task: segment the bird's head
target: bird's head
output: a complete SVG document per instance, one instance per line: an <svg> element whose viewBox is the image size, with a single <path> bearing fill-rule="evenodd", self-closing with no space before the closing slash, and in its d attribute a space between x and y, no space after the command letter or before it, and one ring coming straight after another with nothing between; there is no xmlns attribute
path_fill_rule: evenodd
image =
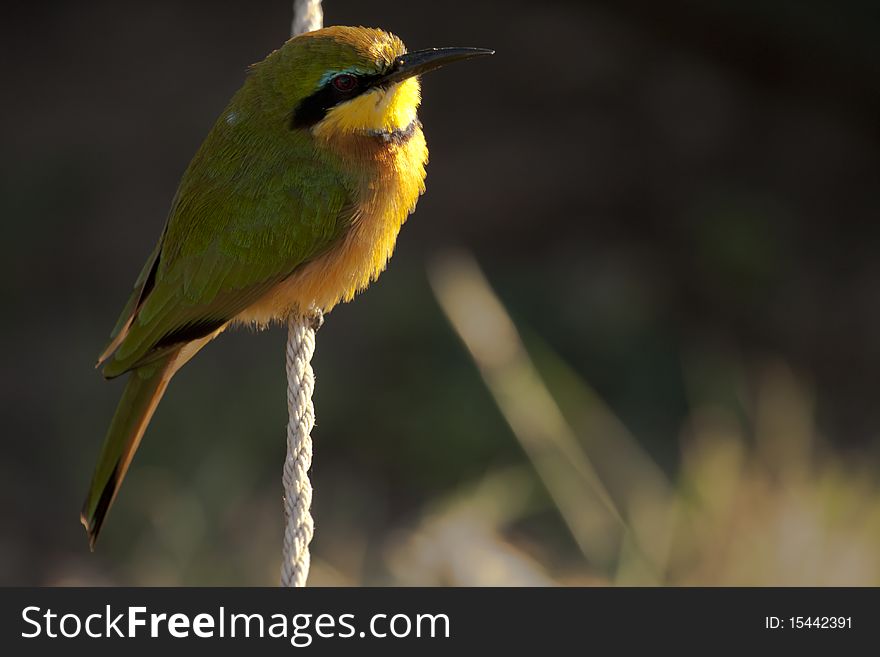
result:
<svg viewBox="0 0 880 657"><path fill-rule="evenodd" d="M423 50L408 53L402 41L394 35L378 29L336 26L296 36L253 68L255 76L272 85L271 98L264 98L264 107L285 120L290 131L309 130L315 137L328 139L351 134L380 136L406 130L414 123L420 100L419 75L451 62L491 54L490 50L471 48L450 48Z"/></svg>

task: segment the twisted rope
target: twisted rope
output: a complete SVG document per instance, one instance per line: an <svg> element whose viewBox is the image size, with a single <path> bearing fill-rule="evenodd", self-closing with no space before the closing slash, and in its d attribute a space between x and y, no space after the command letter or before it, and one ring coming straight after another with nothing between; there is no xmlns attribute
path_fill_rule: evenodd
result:
<svg viewBox="0 0 880 657"><path fill-rule="evenodd" d="M309 571L310 561L309 545L314 534L314 523L311 513L312 489L308 474L312 459L312 441L310 435L315 422L312 398L314 387L314 374L311 361L315 348L315 334L323 320L319 310L311 317L291 316L288 321L288 338L286 352L286 366L288 383L287 400L289 419L287 430L287 452L283 472L285 525L281 574L281 587L305 587ZM323 15L320 0L294 0L293 9L292 36L322 27Z"/></svg>
<svg viewBox="0 0 880 657"><path fill-rule="evenodd" d="M302 33L322 28L323 22L323 13L321 4L321 0L294 0L293 5L293 17L291 29L291 36L295 36Z"/></svg>
<svg viewBox="0 0 880 657"><path fill-rule="evenodd" d="M286 365L288 381L287 402L289 417L287 429L287 454L283 470L284 498L284 508L286 519L283 548L284 557L281 575L281 584L286 587L305 586L310 564L309 544L314 533L314 523L310 512L312 489L308 474L312 459L312 441L310 436L315 420L312 398L314 387L314 373L310 362L314 352L316 327L314 323L305 319L290 317L288 325L288 339L286 353Z"/></svg>

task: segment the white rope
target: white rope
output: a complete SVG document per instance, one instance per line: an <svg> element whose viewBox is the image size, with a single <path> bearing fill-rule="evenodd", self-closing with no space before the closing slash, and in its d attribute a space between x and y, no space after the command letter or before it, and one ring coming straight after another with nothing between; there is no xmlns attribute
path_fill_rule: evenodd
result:
<svg viewBox="0 0 880 657"><path fill-rule="evenodd" d="M291 29L291 36L295 36L302 33L311 31L322 28L323 22L323 13L321 4L321 0L294 0L293 5L293 17Z"/></svg>
<svg viewBox="0 0 880 657"><path fill-rule="evenodd" d="M287 452L283 472L285 524L281 573L281 587L305 587L309 572L310 562L309 544L314 534L314 523L311 514L312 489L308 474L312 459L311 431L315 422L312 398L314 387L314 374L311 363L315 347L315 334L322 320L320 310L312 317L291 316L288 321L288 337L286 351L286 365L288 385L287 400L289 419L287 430ZM321 28L323 21L321 0L293 0L292 36Z"/></svg>
<svg viewBox="0 0 880 657"><path fill-rule="evenodd" d="M288 381L287 401L289 417L287 429L287 453L283 471L284 495L284 507L286 519L283 548L284 557L281 574L281 584L286 587L305 586L310 564L309 544L315 531L310 509L312 498L312 489L308 474L312 459L312 441L310 435L315 422L312 398L314 387L314 373L310 362L315 348L315 325L307 319L292 316L289 320L286 365Z"/></svg>

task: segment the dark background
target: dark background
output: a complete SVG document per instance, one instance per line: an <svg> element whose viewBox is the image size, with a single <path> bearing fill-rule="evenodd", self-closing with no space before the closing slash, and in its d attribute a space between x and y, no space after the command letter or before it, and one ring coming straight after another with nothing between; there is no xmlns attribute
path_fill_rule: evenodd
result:
<svg viewBox="0 0 880 657"><path fill-rule="evenodd" d="M377 25L399 34L411 49L452 45L492 47L495 57L426 76L421 114L431 151L427 193L404 229L388 272L367 293L330 314L317 340L314 584L615 583L626 555L605 561L582 555L431 293L425 266L451 246L472 252L530 347L550 352L604 403L676 491L676 504L695 504L687 540L675 538L663 583L880 583L879 405L880 365L880 227L880 10L875 2L712 0L541 2L325 1L325 24ZM286 417L282 329L224 334L176 377L148 432L94 555L89 553L77 516L97 452L122 385L104 382L91 366L159 233L181 172L251 64L282 44L290 32L290 2L19 4L2 20L0 206L3 226L2 418L0 584L273 584L277 577L281 528L280 481ZM528 502L496 520L445 512L498 472L517 474L497 500L528 490ZM725 413L725 439L695 456L689 452L698 419ZM709 492L724 490L725 504L695 503L693 480L704 476ZM763 445L803 444L792 476L793 458L771 459Z"/></svg>

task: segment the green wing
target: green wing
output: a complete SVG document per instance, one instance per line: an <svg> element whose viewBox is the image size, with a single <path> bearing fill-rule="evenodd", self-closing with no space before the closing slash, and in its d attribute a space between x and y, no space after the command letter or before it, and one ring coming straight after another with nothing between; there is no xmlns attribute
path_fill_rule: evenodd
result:
<svg viewBox="0 0 880 657"><path fill-rule="evenodd" d="M325 250L343 234L352 217L351 184L330 162L317 160L309 141L278 144L270 139L229 139L219 121L184 175L160 242L145 266L102 359L114 353L105 366L104 375L112 378L161 356L170 349L214 332L303 264Z"/></svg>

